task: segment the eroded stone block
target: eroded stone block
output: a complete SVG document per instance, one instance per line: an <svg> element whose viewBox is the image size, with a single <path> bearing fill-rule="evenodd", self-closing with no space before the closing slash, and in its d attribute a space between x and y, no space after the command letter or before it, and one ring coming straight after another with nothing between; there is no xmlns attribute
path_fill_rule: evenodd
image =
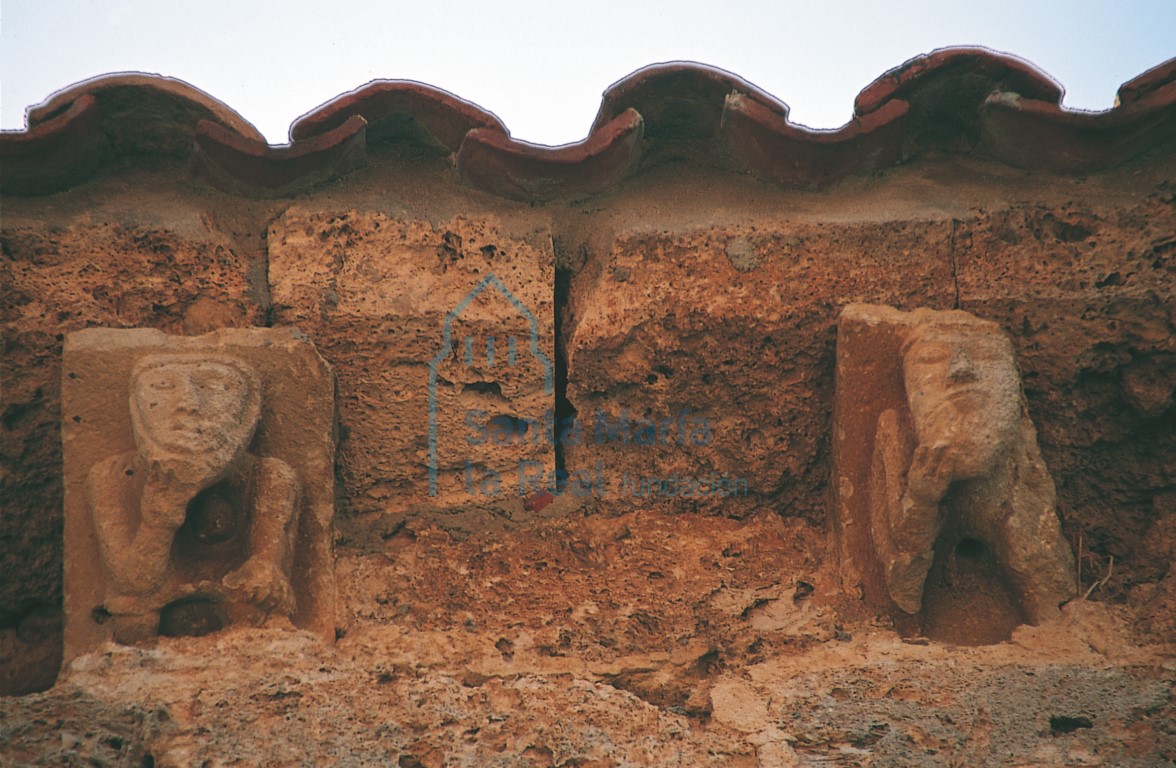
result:
<svg viewBox="0 0 1176 768"><path fill-rule="evenodd" d="M320 213L291 209L272 225L268 239L275 318L304 328L338 373L340 417L347 436L340 444L340 473L350 508L357 516L385 514L434 514L440 524L458 528L471 522L456 513L533 495L554 481L555 449L551 435L554 410L554 259L550 237L544 228L514 236L490 219L457 219L439 227L424 221L401 221L379 213Z"/></svg>
<svg viewBox="0 0 1176 768"><path fill-rule="evenodd" d="M763 220L676 233L628 231L616 235L608 251L595 253L572 282L571 319L563 325L568 353L568 396L583 434L564 448L572 485L598 498L603 509L614 512L635 508L697 511L743 517L761 508L820 521L824 513L836 307L851 301L875 301L903 305L915 299L933 306L949 306L953 295L948 254L952 223L941 221L839 223L831 226Z"/></svg>
<svg viewBox="0 0 1176 768"><path fill-rule="evenodd" d="M227 329L196 337L174 337L152 329L90 329L68 335L64 346L62 391L65 488L65 640L67 661L108 639L131 644L161 635L201 635L230 624L260 625L277 616L331 639L334 632L332 543L334 434L332 373L307 340L296 329Z"/></svg>
<svg viewBox="0 0 1176 768"><path fill-rule="evenodd" d="M199 334L219 327L259 325L264 321L256 278L264 276L264 260L238 244L202 210L169 197L163 209L143 205L143 192L107 199L97 210L70 201L21 212L6 199L4 215L0 216L0 338L4 339L0 371L0 574L20 574L20 578L0 578L0 614L20 614L38 604L59 605L62 593L62 516L60 372L63 335L88 327L151 327L177 334Z"/></svg>
<svg viewBox="0 0 1176 768"><path fill-rule="evenodd" d="M1019 622L1041 623L1055 615L1059 605L1076 591L1073 554L1060 530L1053 482L1041 457L1010 342L997 325L961 311L916 310L909 313L878 305L849 305L839 317L833 455L834 523L846 586L860 584L868 603L897 615L919 616L926 633L964 642L1004 639Z"/></svg>
<svg viewBox="0 0 1176 768"><path fill-rule="evenodd" d="M998 322L1014 342L1041 449L1057 487L1059 512L1068 531L1083 540L1083 592L1104 575L1114 557L1112 582L1120 587L1156 578L1139 554L1147 549L1154 501L1172 487L1176 469L1176 411L1170 403L1176 390L1176 315L1176 212L1169 183L1150 189L1141 184L1120 207L1071 202L1058 206L1032 204L982 212L958 228L956 258L960 308Z"/></svg>

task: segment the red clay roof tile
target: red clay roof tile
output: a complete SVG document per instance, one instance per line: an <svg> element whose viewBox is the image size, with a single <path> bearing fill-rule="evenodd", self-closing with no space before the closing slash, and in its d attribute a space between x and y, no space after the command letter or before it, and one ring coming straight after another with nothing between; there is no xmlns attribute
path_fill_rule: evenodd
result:
<svg viewBox="0 0 1176 768"><path fill-rule="evenodd" d="M1117 101L1120 106L1128 106L1140 100L1150 93L1176 80L1176 56L1150 69L1122 85L1117 91Z"/></svg>
<svg viewBox="0 0 1176 768"><path fill-rule="evenodd" d="M1021 98L1018 94L994 93L986 100L982 115L982 132L978 150L982 154L1017 167L1061 173L1081 173L1109 168L1131 159L1156 146L1176 139L1176 82L1170 82L1123 106L1104 112L1079 112L1064 110L1054 103Z"/></svg>
<svg viewBox="0 0 1176 768"><path fill-rule="evenodd" d="M279 147L272 147L265 142L247 138L216 123L202 120L197 126L195 138L194 171L196 177L223 191L249 196L288 196L341 175L362 165L366 152L365 133L367 124L363 117L353 114L337 127L306 140Z"/></svg>
<svg viewBox="0 0 1176 768"><path fill-rule="evenodd" d="M732 93L739 93L780 117L786 118L789 110L787 105L750 83L730 73L700 64L681 62L672 62L648 66L631 74L606 89L592 128L593 133L628 109L635 109L645 119L647 139L694 138L709 139L717 135L726 97Z"/></svg>
<svg viewBox="0 0 1176 768"><path fill-rule="evenodd" d="M91 95L99 101L104 128L117 146L129 151L155 154L185 155L190 151L192 133L198 120L208 120L218 123L252 140L265 141L257 129L236 112L203 91L181 80L143 73L111 73L80 82L58 91L41 104L28 108L27 119L30 127L44 122L84 95Z"/></svg>
<svg viewBox="0 0 1176 768"><path fill-rule="evenodd" d="M422 131L450 152L456 152L470 130L484 129L507 135L507 129L496 116L446 91L413 81L375 80L348 93L339 96L296 120L292 126L290 136L296 142L338 126L352 115L361 115L368 121L368 142L375 143L383 138L412 137L414 130L405 126L406 121L417 129L415 133Z"/></svg>
<svg viewBox="0 0 1176 768"><path fill-rule="evenodd" d="M817 186L854 174L868 173L888 167L902 160L904 124L908 109L906 102L897 99L889 101L879 109L863 117L858 117L837 131L814 131L798 127L741 95L733 94L728 97L723 119L723 133L730 159L736 167L775 182L791 186Z"/></svg>
<svg viewBox="0 0 1176 768"><path fill-rule="evenodd" d="M966 80L983 80L988 93L995 90L1007 90L1017 92L1028 98L1059 102L1064 92L1058 83L1024 60L985 48L975 47L957 47L941 49L918 56L887 72L861 91L855 100L854 113L860 117L878 109L888 100L896 98L911 102L917 100L922 92L932 91L934 97L941 98L944 89L931 87L943 81L953 81L953 87ZM981 102L987 93L982 93Z"/></svg>
<svg viewBox="0 0 1176 768"><path fill-rule="evenodd" d="M20 195L34 195L51 193L83 181L101 161L107 149L105 138L99 130L100 111L97 99L93 95L85 94L65 105L62 111L25 131L5 134L0 144L0 193Z"/></svg>
<svg viewBox="0 0 1176 768"><path fill-rule="evenodd" d="M531 201L566 195L583 196L605 191L622 180L637 166L640 156L644 125L642 116L632 109L627 109L611 121L597 129L583 142L552 148L515 141L500 132L483 129L470 131L456 156L458 178L477 188L510 198Z"/></svg>
<svg viewBox="0 0 1176 768"><path fill-rule="evenodd" d="M853 174L871 173L931 150L977 154L1020 167L1077 174L1125 162L1176 138L1176 58L1122 85L1118 106L1100 114L1063 110L1061 86L1022 60L984 49L956 47L916 57L867 86L855 100L855 119L837 131L812 131L789 122L787 105L736 76L700 64L655 64L625 78L607 89L591 133L582 143L548 148L513 140L497 117L444 91L408 81L375 81L313 110L292 125L290 146L272 147L236 113L190 85L159 76L118 74L89 80L66 89L29 111L29 130L0 134L0 188L7 194L44 194L81 182L108 156L162 154L193 159L196 175L223 190L243 195L289 195L363 164L368 142L429 143L450 155L458 181L497 195L529 201L603 193L631 174L672 157L753 174L789 186L819 186Z"/></svg>

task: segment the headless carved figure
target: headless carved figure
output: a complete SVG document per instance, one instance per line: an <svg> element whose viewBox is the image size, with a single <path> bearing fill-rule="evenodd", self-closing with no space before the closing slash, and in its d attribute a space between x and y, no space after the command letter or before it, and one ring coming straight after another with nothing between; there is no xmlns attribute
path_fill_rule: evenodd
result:
<svg viewBox="0 0 1176 768"><path fill-rule="evenodd" d="M199 619L188 619L180 631L196 635L225 621L257 623L272 614L291 616L295 607L290 577L300 489L294 470L282 460L247 453L260 413L260 388L255 372L241 361L223 356L160 355L143 359L133 372L130 405L137 450L95 464L88 477L88 498L102 558L109 578L105 606L112 616L115 640L128 644L159 634L161 615L178 606L201 604L215 608L215 624L202 627Z"/></svg>
<svg viewBox="0 0 1176 768"><path fill-rule="evenodd" d="M875 438L871 532L891 597L906 613L918 613L923 606L924 588L935 557L935 544L946 531L956 543L988 547L1027 620L1038 624L1057 613L1058 605L1075 593L1073 556L1062 535L1056 514L1054 487L1037 447L1036 434L1027 412L1011 344L995 325L960 312L921 311L903 347L903 376L913 430L902 423L905 416L891 409L880 414Z"/></svg>

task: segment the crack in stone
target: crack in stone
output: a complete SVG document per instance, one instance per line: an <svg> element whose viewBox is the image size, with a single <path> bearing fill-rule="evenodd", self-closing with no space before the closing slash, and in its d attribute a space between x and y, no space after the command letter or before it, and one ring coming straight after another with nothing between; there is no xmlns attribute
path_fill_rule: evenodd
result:
<svg viewBox="0 0 1176 768"><path fill-rule="evenodd" d="M952 218L951 229L949 240L949 259L951 270L951 277L953 285L954 297L952 309L961 309L959 281L958 278L958 267L956 259L956 234L959 223L958 219Z"/></svg>

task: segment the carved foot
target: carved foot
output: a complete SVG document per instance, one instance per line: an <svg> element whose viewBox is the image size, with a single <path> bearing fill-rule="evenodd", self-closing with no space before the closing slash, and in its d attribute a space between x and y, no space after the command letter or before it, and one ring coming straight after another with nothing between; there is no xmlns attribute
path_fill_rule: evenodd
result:
<svg viewBox="0 0 1176 768"><path fill-rule="evenodd" d="M121 644L128 645L140 643L158 636L160 616L158 612L150 612L141 614L114 614L111 619L113 628L114 640Z"/></svg>

